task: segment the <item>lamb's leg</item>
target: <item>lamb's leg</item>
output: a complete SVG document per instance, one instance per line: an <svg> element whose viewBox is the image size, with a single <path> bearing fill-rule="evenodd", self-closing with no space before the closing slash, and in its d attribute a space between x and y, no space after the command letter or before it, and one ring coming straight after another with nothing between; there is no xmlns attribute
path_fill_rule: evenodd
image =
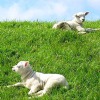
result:
<svg viewBox="0 0 100 100"><path fill-rule="evenodd" d="M86 32L78 32L78 34L86 34Z"/></svg>
<svg viewBox="0 0 100 100"><path fill-rule="evenodd" d="M40 86L38 85L33 86L35 85L33 85L28 93L28 95L33 95L31 94L35 95L36 92L40 90Z"/></svg>
<svg viewBox="0 0 100 100"><path fill-rule="evenodd" d="M100 29L100 28L95 29L89 28L84 29L87 31L85 32L90 32L99 31Z"/></svg>
<svg viewBox="0 0 100 100"><path fill-rule="evenodd" d="M58 28L61 29L71 30L71 28L68 23L64 22L60 23L58 26Z"/></svg>
<svg viewBox="0 0 100 100"><path fill-rule="evenodd" d="M71 28L68 23L63 21L64 22L60 22L54 25L53 28L56 29L62 29L71 30Z"/></svg>
<svg viewBox="0 0 100 100"><path fill-rule="evenodd" d="M77 26L76 29L78 32L78 34L86 34L86 30L81 26Z"/></svg>
<svg viewBox="0 0 100 100"><path fill-rule="evenodd" d="M43 94L49 93L52 89L53 88L57 86L60 86L61 84L61 82L59 82L56 80L49 79L45 85L43 90L37 92L35 95L39 97L45 95Z"/></svg>
<svg viewBox="0 0 100 100"><path fill-rule="evenodd" d="M18 82L18 83L11 85L6 86L9 87L14 87L19 86L23 86L25 85L21 82Z"/></svg>
<svg viewBox="0 0 100 100"><path fill-rule="evenodd" d="M95 29L89 28L85 28L87 29L77 29L79 30L78 34L84 34L97 31L100 31L100 28Z"/></svg>

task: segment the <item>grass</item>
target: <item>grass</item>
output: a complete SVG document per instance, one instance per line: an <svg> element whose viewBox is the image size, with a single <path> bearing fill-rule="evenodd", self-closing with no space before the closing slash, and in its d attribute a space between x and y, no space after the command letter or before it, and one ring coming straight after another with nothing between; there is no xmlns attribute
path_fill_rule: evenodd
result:
<svg viewBox="0 0 100 100"><path fill-rule="evenodd" d="M25 88L19 87L10 88L4 87L10 84L13 84L19 81L20 81L20 76L16 73L12 72L11 68L21 60L29 60L34 70L46 73L56 73L63 74L66 78L70 86L71 87L67 90L66 90L62 88L52 90L52 94L46 95L40 98L34 98L37 100L99 100L100 87L100 31L95 32L93 33L82 35L78 35L77 32L72 31L60 30L55 30L51 28L53 24L53 22L27 22L29 21L20 22L14 21L8 22L4 21L6 22L0 22L0 100L25 100L29 99L27 94L29 90ZM88 21L84 23L85 27L90 27L99 28L100 26L100 21L90 22Z"/></svg>

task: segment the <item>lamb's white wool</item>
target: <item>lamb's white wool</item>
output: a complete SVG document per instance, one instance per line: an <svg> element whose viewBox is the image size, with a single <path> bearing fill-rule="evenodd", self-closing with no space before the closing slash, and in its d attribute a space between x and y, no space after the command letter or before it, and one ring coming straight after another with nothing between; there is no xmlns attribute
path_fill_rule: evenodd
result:
<svg viewBox="0 0 100 100"><path fill-rule="evenodd" d="M57 86L62 86L67 88L68 87L68 83L63 75L57 74L46 74L38 72L33 71L29 63L29 61L20 61L17 65L13 66L12 70L20 74L21 76L22 82L19 82L13 85L9 85L8 87L15 86L24 86L28 88L29 89L31 90L27 93L30 95L34 94L32 95L36 96L42 96L46 93L47 93L53 88Z"/></svg>
<svg viewBox="0 0 100 100"><path fill-rule="evenodd" d="M87 32L92 32L93 31L100 30L100 28L96 29L86 28L88 29L83 28L83 23L85 20L85 16L90 12L80 12L76 14L74 14L74 19L70 21L65 21L59 22L53 25L53 28L56 29L63 29L72 30L76 30L80 33L82 34L83 32L83 34Z"/></svg>

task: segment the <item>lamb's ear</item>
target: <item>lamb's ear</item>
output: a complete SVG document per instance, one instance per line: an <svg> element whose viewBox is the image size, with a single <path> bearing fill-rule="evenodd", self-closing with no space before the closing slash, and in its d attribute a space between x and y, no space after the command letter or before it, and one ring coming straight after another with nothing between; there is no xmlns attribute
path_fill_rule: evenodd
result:
<svg viewBox="0 0 100 100"><path fill-rule="evenodd" d="M29 61L25 61L25 65L23 66L27 67L29 65Z"/></svg>
<svg viewBox="0 0 100 100"><path fill-rule="evenodd" d="M90 12L85 12L85 16L86 15Z"/></svg>

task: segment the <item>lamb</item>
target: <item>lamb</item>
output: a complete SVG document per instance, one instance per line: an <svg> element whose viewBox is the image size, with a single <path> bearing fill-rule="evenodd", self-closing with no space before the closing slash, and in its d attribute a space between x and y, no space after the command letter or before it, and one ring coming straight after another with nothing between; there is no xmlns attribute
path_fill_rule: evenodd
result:
<svg viewBox="0 0 100 100"><path fill-rule="evenodd" d="M89 12L78 12L80 13L76 13L74 16L74 19L70 21L62 21L57 23L53 25L53 29L60 29L73 30L77 30L79 34L83 34L95 31L100 30L100 28L95 29L89 28L85 28L83 27L83 23L85 20L85 16L88 15Z"/></svg>

